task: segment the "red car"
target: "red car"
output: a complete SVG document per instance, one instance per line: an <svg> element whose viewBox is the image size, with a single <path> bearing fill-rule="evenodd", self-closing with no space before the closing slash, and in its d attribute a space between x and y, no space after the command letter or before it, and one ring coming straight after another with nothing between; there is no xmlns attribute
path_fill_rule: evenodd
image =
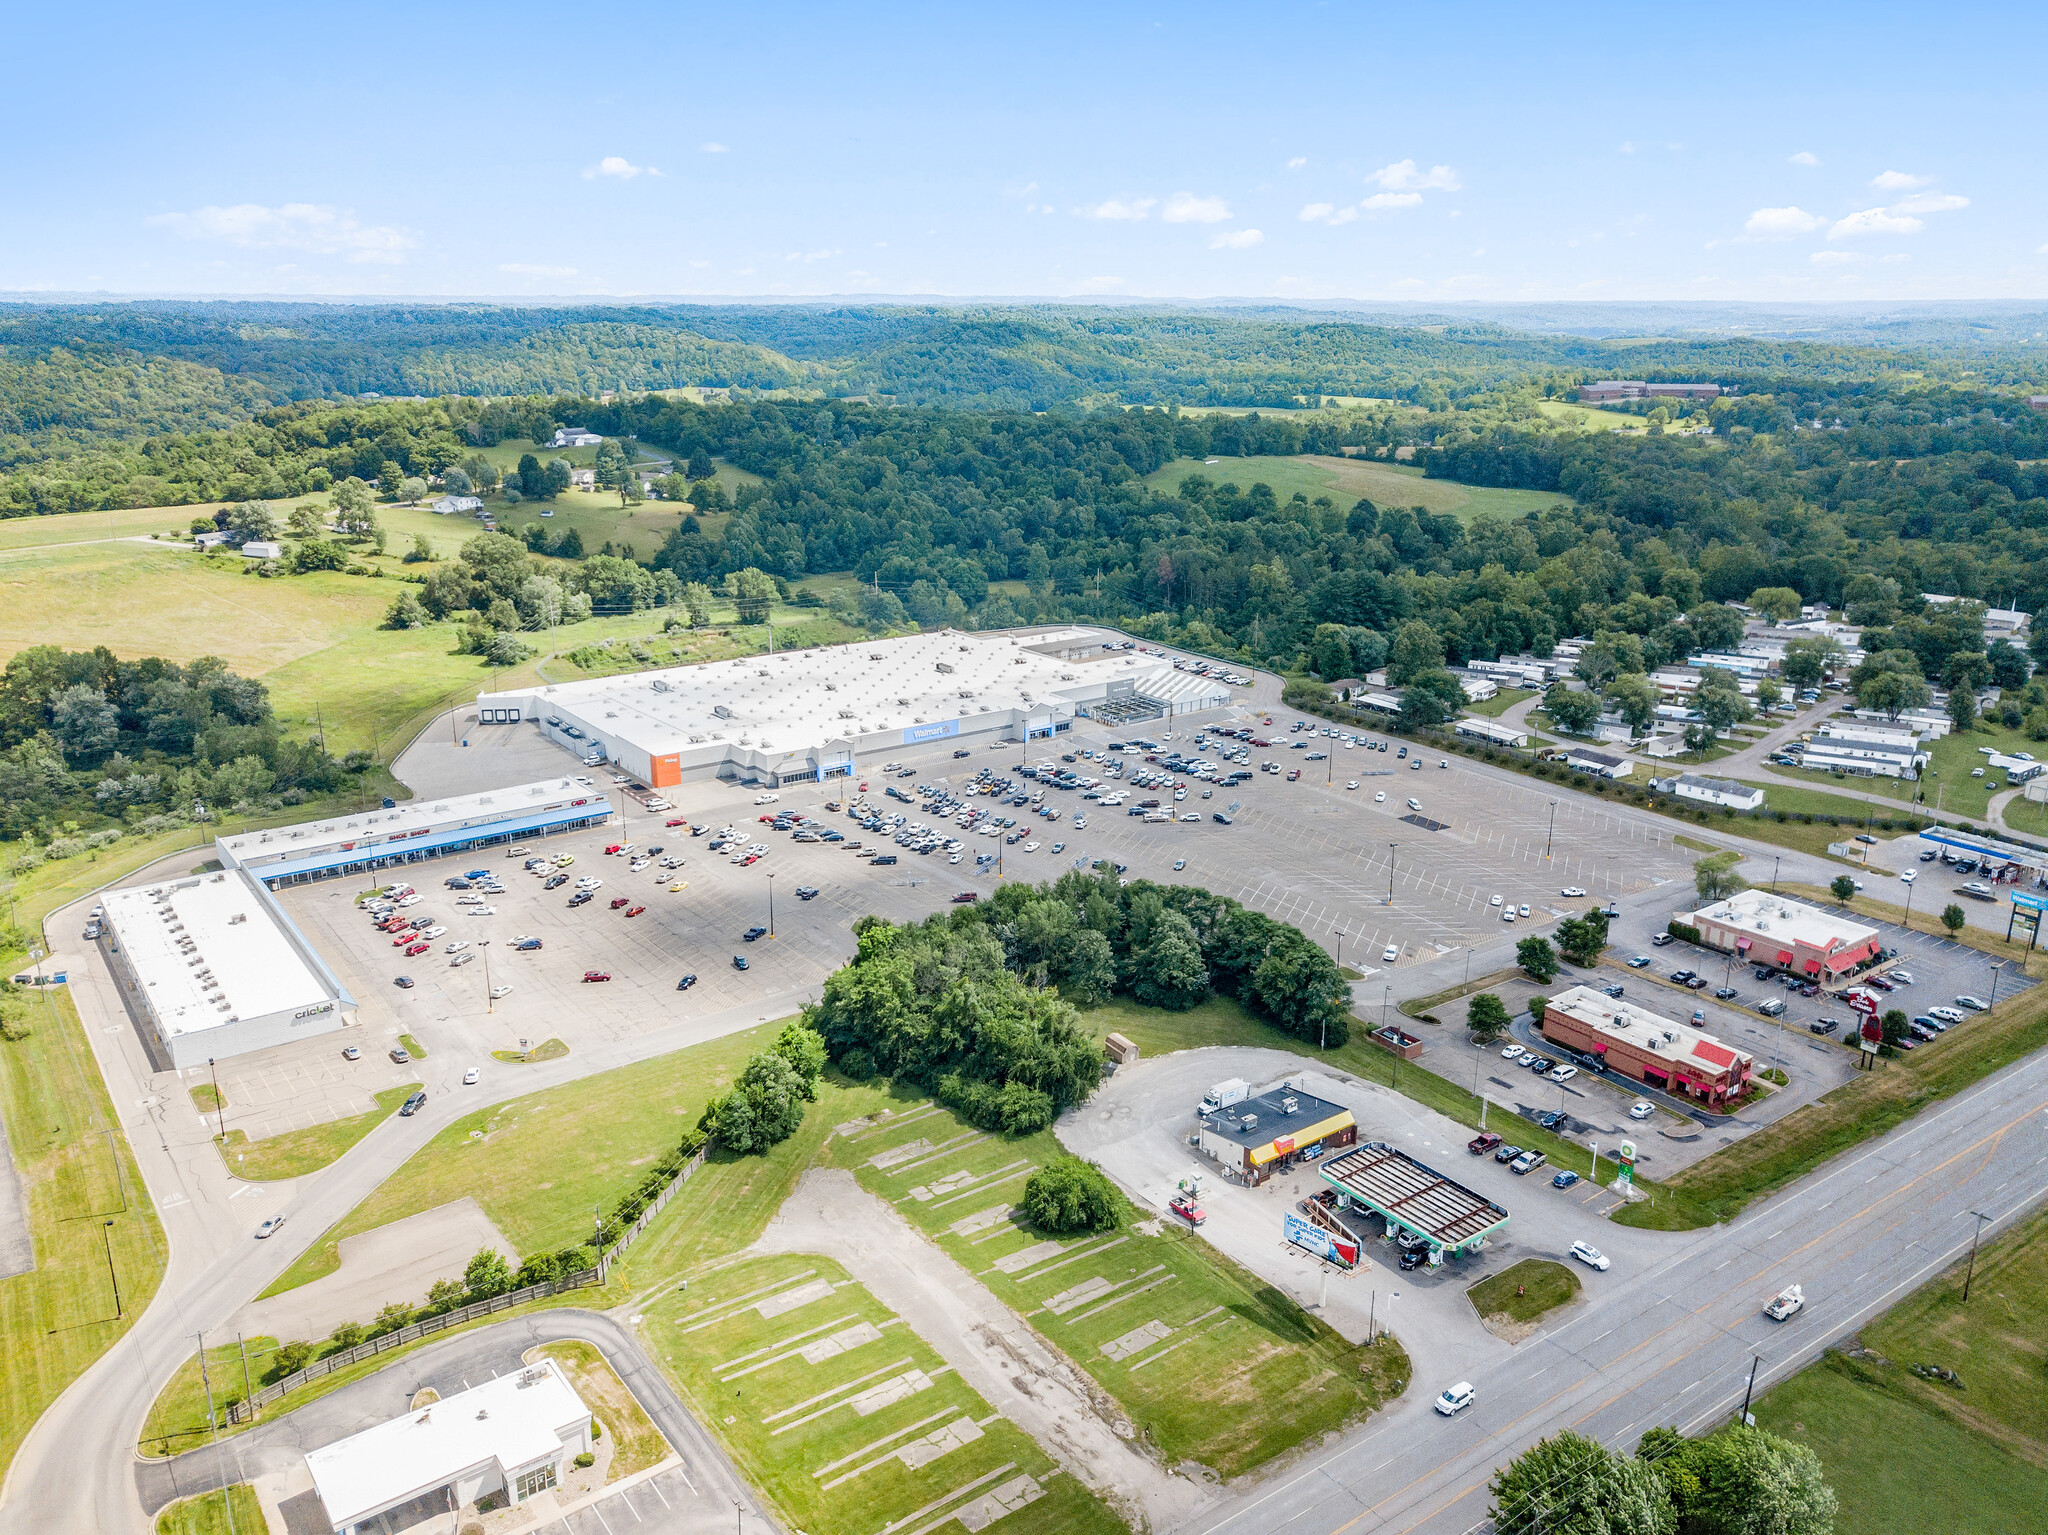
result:
<svg viewBox="0 0 2048 1535"><path fill-rule="evenodd" d="M742 867L749 867L758 862L761 855L757 854L749 854L742 862Z"/></svg>
<svg viewBox="0 0 2048 1535"><path fill-rule="evenodd" d="M963 891L956 894L952 899L954 904L969 904L977 902L979 898L979 893L975 891Z"/></svg>
<svg viewBox="0 0 2048 1535"><path fill-rule="evenodd" d="M616 855L625 844L613 844L606 847L604 851L608 855Z"/></svg>
<svg viewBox="0 0 2048 1535"><path fill-rule="evenodd" d="M1490 1152L1501 1144L1503 1138L1498 1134L1491 1132L1484 1132L1472 1139L1468 1144L1468 1152L1475 1155L1480 1155Z"/></svg>
<svg viewBox="0 0 2048 1535"><path fill-rule="evenodd" d="M638 916L644 912L646 908L642 905L635 905L626 910L625 916L629 918Z"/></svg>
<svg viewBox="0 0 2048 1535"><path fill-rule="evenodd" d="M1206 1222L1206 1213L1188 1196L1181 1194L1173 1197L1170 1201L1169 1207L1172 1212L1193 1226L1199 1227Z"/></svg>
<svg viewBox="0 0 2048 1535"><path fill-rule="evenodd" d="M426 952L433 946L428 942L420 942L409 945L404 952L409 956L415 956Z"/></svg>
<svg viewBox="0 0 2048 1535"><path fill-rule="evenodd" d="M610 909L614 910L618 910L629 904L630 898L624 897L613 898L610 904Z"/></svg>
<svg viewBox="0 0 2048 1535"><path fill-rule="evenodd" d="M612 978L609 972L597 970L587 970L582 977L583 983L607 982Z"/></svg>
<svg viewBox="0 0 2048 1535"><path fill-rule="evenodd" d="M866 781L861 781L858 786L858 791L864 793L868 791L869 786Z"/></svg>
<svg viewBox="0 0 2048 1535"><path fill-rule="evenodd" d="M685 826L688 824L685 818L671 818L664 823L667 828L676 828Z"/></svg>
<svg viewBox="0 0 2048 1535"><path fill-rule="evenodd" d="M409 928L391 941L393 947L403 947L413 941L413 931Z"/></svg>

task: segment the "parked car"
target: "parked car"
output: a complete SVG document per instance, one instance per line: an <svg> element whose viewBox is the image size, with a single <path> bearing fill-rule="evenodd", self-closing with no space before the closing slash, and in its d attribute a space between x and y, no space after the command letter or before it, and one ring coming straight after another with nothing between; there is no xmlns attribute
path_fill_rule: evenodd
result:
<svg viewBox="0 0 2048 1535"><path fill-rule="evenodd" d="M1547 1163L1547 1156L1539 1150L1532 1149L1523 1153L1510 1164L1510 1171L1518 1175L1524 1175Z"/></svg>
<svg viewBox="0 0 2048 1535"><path fill-rule="evenodd" d="M415 983L411 977L402 975L394 978L394 984L402 989L412 989Z"/></svg>
<svg viewBox="0 0 2048 1535"><path fill-rule="evenodd" d="M1639 1099L1627 1110L1628 1118L1638 1121L1648 1120L1654 1111L1653 1105L1646 1100Z"/></svg>
<svg viewBox="0 0 2048 1535"><path fill-rule="evenodd" d="M354 1061L361 1058L361 1048L352 1044L343 1048L342 1055L345 1060Z"/></svg>
<svg viewBox="0 0 2048 1535"><path fill-rule="evenodd" d="M412 1060L409 1051L402 1046L395 1046L389 1052L389 1058L396 1064L407 1064Z"/></svg>
<svg viewBox="0 0 2048 1535"><path fill-rule="evenodd" d="M1669 932L1654 935L1651 941L1653 947L1662 947L1670 944L1675 940Z"/></svg>
<svg viewBox="0 0 2048 1535"><path fill-rule="evenodd" d="M610 972L599 970L586 970L581 978L584 983L600 983L612 980Z"/></svg>
<svg viewBox="0 0 2048 1535"><path fill-rule="evenodd" d="M1492 1151L1502 1143L1503 1137L1494 1132L1483 1132L1468 1143L1468 1152L1475 1155L1482 1155Z"/></svg>
<svg viewBox="0 0 2048 1535"><path fill-rule="evenodd" d="M1493 1159L1498 1163L1509 1163L1523 1155L1523 1148L1510 1144L1501 1146L1495 1151Z"/></svg>
<svg viewBox="0 0 2048 1535"><path fill-rule="evenodd" d="M1580 1181L1580 1175L1573 1171L1566 1170L1556 1173L1551 1181L1553 1187L1561 1190L1570 1188Z"/></svg>
<svg viewBox="0 0 2048 1535"><path fill-rule="evenodd" d="M696 984L697 976L693 973L688 973L681 977L677 984L676 989L680 991L687 990Z"/></svg>
<svg viewBox="0 0 2048 1535"><path fill-rule="evenodd" d="M745 971L751 967L745 956L735 955L732 958L732 965L736 970Z"/></svg>
<svg viewBox="0 0 2048 1535"><path fill-rule="evenodd" d="M1598 1271L1606 1271L1611 1265L1610 1260L1599 1249L1584 1241L1575 1241L1570 1248L1570 1255Z"/></svg>
<svg viewBox="0 0 2048 1535"><path fill-rule="evenodd" d="M1169 1202L1169 1210L1192 1226L1200 1226L1206 1222L1206 1214L1194 1200L1185 1194L1176 1194Z"/></svg>
<svg viewBox="0 0 2048 1535"><path fill-rule="evenodd" d="M1650 956L1635 955L1627 961L1628 967L1634 969L1642 969L1647 967L1653 962Z"/></svg>

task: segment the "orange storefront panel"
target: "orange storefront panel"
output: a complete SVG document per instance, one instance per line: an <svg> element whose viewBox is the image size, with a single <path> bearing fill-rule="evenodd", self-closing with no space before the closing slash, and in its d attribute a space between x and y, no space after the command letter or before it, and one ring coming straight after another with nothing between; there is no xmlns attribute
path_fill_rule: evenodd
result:
<svg viewBox="0 0 2048 1535"><path fill-rule="evenodd" d="M674 786L680 782L679 753L651 758L651 785L656 788Z"/></svg>

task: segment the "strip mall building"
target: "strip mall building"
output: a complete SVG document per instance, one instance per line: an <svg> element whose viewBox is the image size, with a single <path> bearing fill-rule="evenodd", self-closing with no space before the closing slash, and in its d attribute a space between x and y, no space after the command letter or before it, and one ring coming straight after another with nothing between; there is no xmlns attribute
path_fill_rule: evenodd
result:
<svg viewBox="0 0 2048 1535"><path fill-rule="evenodd" d="M1541 1029L1545 1039L1585 1056L1601 1060L1609 1070L1671 1094L1720 1105L1742 1094L1751 1080L1754 1058L1699 1030L1584 986L1576 986L1547 1001Z"/></svg>

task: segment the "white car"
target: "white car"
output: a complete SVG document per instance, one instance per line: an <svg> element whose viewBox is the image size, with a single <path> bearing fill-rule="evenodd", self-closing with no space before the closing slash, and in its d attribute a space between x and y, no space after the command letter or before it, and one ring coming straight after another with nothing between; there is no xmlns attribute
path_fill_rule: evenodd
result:
<svg viewBox="0 0 2048 1535"><path fill-rule="evenodd" d="M1575 1241L1569 1250L1571 1256L1578 1259L1594 1269L1603 1272L1609 1269L1611 1265L1607 1256L1598 1249L1585 1241Z"/></svg>
<svg viewBox="0 0 2048 1535"><path fill-rule="evenodd" d="M1410 797L1407 801L1408 808L1412 811L1416 812L1420 812L1421 808L1418 798Z"/></svg>
<svg viewBox="0 0 2048 1535"><path fill-rule="evenodd" d="M1448 1387L1434 1402L1434 1409L1440 1415L1451 1417L1472 1404L1475 1399L1475 1390L1469 1382L1461 1382Z"/></svg>
<svg viewBox="0 0 2048 1535"><path fill-rule="evenodd" d="M1389 944L1384 949L1381 957L1383 963L1390 964L1395 963L1399 956L1399 946L1395 944Z"/></svg>
<svg viewBox="0 0 2048 1535"><path fill-rule="evenodd" d="M450 962L451 967L459 967L473 961L476 956L472 953L462 953L453 957Z"/></svg>
<svg viewBox="0 0 2048 1535"><path fill-rule="evenodd" d="M1547 1074L1550 1080L1560 1083L1566 1083L1573 1079L1578 1073L1578 1068L1568 1064L1563 1064L1556 1067Z"/></svg>
<svg viewBox="0 0 2048 1535"><path fill-rule="evenodd" d="M1913 884L1917 879L1917 871L1909 870L1902 872L1899 877L1902 883Z"/></svg>
<svg viewBox="0 0 2048 1535"><path fill-rule="evenodd" d="M956 852L949 855L948 860L949 864L956 865L962 862L963 854Z"/></svg>
<svg viewBox="0 0 2048 1535"><path fill-rule="evenodd" d="M1193 812L1188 812L1181 815L1180 820L1185 823L1199 823L1202 819L1199 813Z"/></svg>
<svg viewBox="0 0 2048 1535"><path fill-rule="evenodd" d="M1895 969L1885 977L1895 985L1914 985L1914 978L1910 971Z"/></svg>
<svg viewBox="0 0 2048 1535"><path fill-rule="evenodd" d="M1384 803L1386 796L1384 791L1376 791L1374 798L1375 803Z"/></svg>
<svg viewBox="0 0 2048 1535"><path fill-rule="evenodd" d="M1511 907L1504 910L1502 914L1502 922L1510 924L1514 923L1516 919L1516 911Z"/></svg>
<svg viewBox="0 0 2048 1535"><path fill-rule="evenodd" d="M1498 894L1494 894L1490 899L1490 905L1497 908L1503 905L1503 897Z"/></svg>
<svg viewBox="0 0 2048 1535"><path fill-rule="evenodd" d="M465 940L458 940L448 944L444 952L451 954L458 953L469 948L469 942Z"/></svg>
<svg viewBox="0 0 2048 1535"><path fill-rule="evenodd" d="M1523 1053L1520 1043L1510 1043L1501 1050L1501 1058L1511 1060L1515 1059Z"/></svg>
<svg viewBox="0 0 2048 1535"><path fill-rule="evenodd" d="M496 914L496 907L488 905L470 908L469 914L477 916L492 916Z"/></svg>
<svg viewBox="0 0 2048 1535"><path fill-rule="evenodd" d="M1518 915L1523 918L1528 918L1531 914L1531 909L1528 904L1524 903L1518 906Z"/></svg>
<svg viewBox="0 0 2048 1535"><path fill-rule="evenodd" d="M1534 1052L1526 1049L1522 1049L1517 1052L1516 1065L1525 1067L1534 1063L1539 1058Z"/></svg>
<svg viewBox="0 0 2048 1535"><path fill-rule="evenodd" d="M418 935L422 940L431 940L436 939L444 935L446 930L444 926L437 924L426 929Z"/></svg>
<svg viewBox="0 0 2048 1535"><path fill-rule="evenodd" d="M768 792L757 796L753 803L757 805L765 805L779 802L779 794Z"/></svg>
<svg viewBox="0 0 2048 1535"><path fill-rule="evenodd" d="M1966 1016L1960 1009L1943 1006L1937 1006L1928 1008L1928 1015L1946 1023L1955 1024L1964 1021Z"/></svg>
<svg viewBox="0 0 2048 1535"><path fill-rule="evenodd" d="M1024 843L1021 850L1024 852L1034 852L1039 848L1040 844L1037 840L1032 840Z"/></svg>
<svg viewBox="0 0 2048 1535"><path fill-rule="evenodd" d="M1561 891L1561 896L1568 898L1584 898L1587 893L1585 889L1574 886L1566 886Z"/></svg>
<svg viewBox="0 0 2048 1535"><path fill-rule="evenodd" d="M1647 1120L1654 1111L1652 1105L1646 1100L1638 1099L1627 1111L1629 1119L1639 1121Z"/></svg>
<svg viewBox="0 0 2048 1535"><path fill-rule="evenodd" d="M1359 783L1355 780L1347 781L1346 789L1353 792L1359 788Z"/></svg>
<svg viewBox="0 0 2048 1535"><path fill-rule="evenodd" d="M399 898L396 902L397 906L403 908L418 904L421 898L417 893Z"/></svg>
<svg viewBox="0 0 2048 1535"><path fill-rule="evenodd" d="M466 1070L462 1080L464 1085L476 1085L479 1080L479 1072L477 1068L471 1067Z"/></svg>
<svg viewBox="0 0 2048 1535"><path fill-rule="evenodd" d="M256 1239L266 1239L273 1235L285 1224L286 1218L283 1214L278 1214L264 1221L255 1232Z"/></svg>
<svg viewBox="0 0 2048 1535"><path fill-rule="evenodd" d="M513 989L512 984L502 984L491 988L489 995L491 1000L501 999Z"/></svg>

